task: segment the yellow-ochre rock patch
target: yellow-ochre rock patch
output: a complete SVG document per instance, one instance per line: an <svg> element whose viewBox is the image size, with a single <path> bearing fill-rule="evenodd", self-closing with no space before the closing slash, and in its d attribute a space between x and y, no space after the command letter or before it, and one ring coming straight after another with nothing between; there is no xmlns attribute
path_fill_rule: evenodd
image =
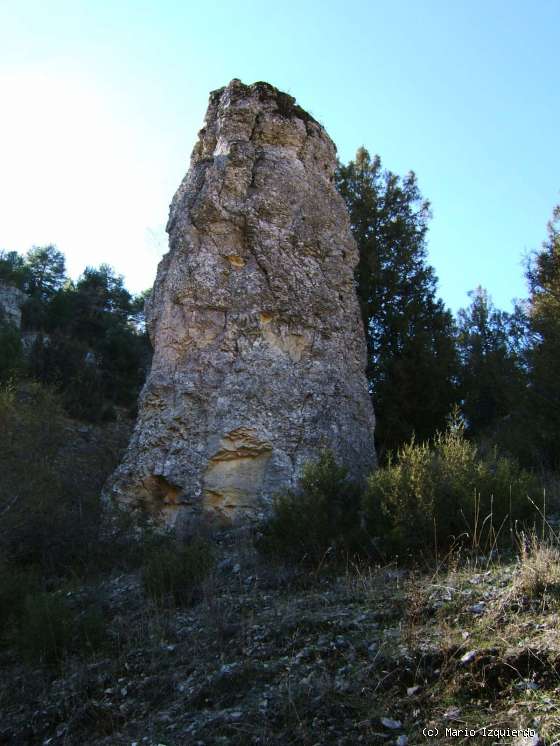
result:
<svg viewBox="0 0 560 746"><path fill-rule="evenodd" d="M238 255L229 255L225 257L233 267L238 268L243 268L246 264L246 260L242 257Z"/></svg>
<svg viewBox="0 0 560 746"><path fill-rule="evenodd" d="M203 480L203 507L205 511L217 513L219 517L228 518L239 508L254 509L264 477L265 469L273 449L271 443L261 441L254 430L247 428L238 428L227 435L221 441L220 450L210 458Z"/></svg>

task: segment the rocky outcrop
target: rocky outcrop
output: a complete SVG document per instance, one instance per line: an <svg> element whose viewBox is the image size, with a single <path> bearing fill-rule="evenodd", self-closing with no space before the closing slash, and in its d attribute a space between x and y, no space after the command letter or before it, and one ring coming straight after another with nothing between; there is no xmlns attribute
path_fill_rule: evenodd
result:
<svg viewBox="0 0 560 746"><path fill-rule="evenodd" d="M0 321L9 323L19 329L21 325L22 312L21 309L27 298L26 294L14 286L4 283L0 281Z"/></svg>
<svg viewBox="0 0 560 746"><path fill-rule="evenodd" d="M375 463L373 435L374 418L364 372L366 347L353 278L357 255L345 207L334 186L335 147L321 125L295 103L294 99L263 82L248 86L235 79L227 87L211 93L205 124L192 154L191 165L172 202L168 227L171 248L160 264L147 312L147 323L154 349L152 368L141 396L137 425L125 458L106 491L121 502L162 512L168 523L203 512L209 516L231 519L264 511L275 493L295 487L303 465L326 447L333 449L354 478L362 479Z"/></svg>

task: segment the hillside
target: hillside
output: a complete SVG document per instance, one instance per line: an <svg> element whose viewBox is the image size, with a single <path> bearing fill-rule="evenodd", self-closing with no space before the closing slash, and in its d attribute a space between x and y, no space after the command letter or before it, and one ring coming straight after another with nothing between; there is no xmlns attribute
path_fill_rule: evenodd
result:
<svg viewBox="0 0 560 746"><path fill-rule="evenodd" d="M0 704L3 714L0 742L14 744L190 744L353 744L486 743L553 744L560 735L558 712L560 651L557 633L560 591L557 550L548 555L542 550L521 560L482 557L437 571L405 570L396 566L349 568L339 573L295 570L262 562L242 536L218 538L217 562L193 608L160 608L144 594L138 573L112 574L91 585L72 581L58 591L78 609L94 595L103 613L106 636L96 651L70 655L51 669L22 667L11 652L3 651ZM531 728L542 738L490 737L492 732Z"/></svg>

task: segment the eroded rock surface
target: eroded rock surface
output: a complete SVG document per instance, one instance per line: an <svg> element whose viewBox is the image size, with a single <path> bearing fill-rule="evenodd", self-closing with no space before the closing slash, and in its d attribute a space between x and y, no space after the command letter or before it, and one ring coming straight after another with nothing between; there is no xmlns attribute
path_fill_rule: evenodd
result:
<svg viewBox="0 0 560 746"><path fill-rule="evenodd" d="M138 423L125 458L110 484L109 492L121 502L162 511L168 523L200 513L228 519L264 511L275 493L295 487L303 465L325 447L332 448L354 478L362 479L375 464L373 435L374 418L364 372L366 347L353 281L358 252L350 233L347 211L333 184L337 150L323 128L289 96L262 82L247 86L236 80L211 95L205 122L192 155L190 168L172 202L168 227L171 248L160 264L146 316L154 350L152 368L140 400Z"/></svg>
<svg viewBox="0 0 560 746"><path fill-rule="evenodd" d="M21 309L28 297L18 288L0 281L0 320L11 324L19 329L21 325L22 312Z"/></svg>

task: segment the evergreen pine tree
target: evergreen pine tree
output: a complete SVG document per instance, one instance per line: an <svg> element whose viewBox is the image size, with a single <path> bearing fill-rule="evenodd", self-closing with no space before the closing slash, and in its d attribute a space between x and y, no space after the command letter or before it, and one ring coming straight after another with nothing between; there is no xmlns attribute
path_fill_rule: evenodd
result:
<svg viewBox="0 0 560 746"><path fill-rule="evenodd" d="M426 237L430 215L430 204L421 197L415 174L411 172L402 178L383 169L378 155L372 159L365 148L359 148L354 161L337 170L337 186L348 207L352 230L359 249L359 262L356 273L357 288L368 345L368 362L367 373L377 418L376 434L380 455L397 448L414 435L422 440L430 437L442 427L456 397L455 380L457 365L452 316L436 296L437 278L426 260Z"/></svg>
<svg viewBox="0 0 560 746"><path fill-rule="evenodd" d="M527 381L520 348L518 318L495 308L487 291L480 286L469 293L472 302L469 307L458 312L457 321L457 345L460 361L460 390L463 412L467 420L468 432L472 435L495 434L502 425L505 418L511 420L511 416L518 412L526 390Z"/></svg>
<svg viewBox="0 0 560 746"><path fill-rule="evenodd" d="M548 225L548 236L540 252L536 252L529 260L527 271L530 294L528 309L529 326L531 333L531 344L528 353L531 387L530 385L531 408L533 415L534 436L546 466L556 468L560 467L560 389L558 383L560 379L560 204L554 209L552 218Z"/></svg>

